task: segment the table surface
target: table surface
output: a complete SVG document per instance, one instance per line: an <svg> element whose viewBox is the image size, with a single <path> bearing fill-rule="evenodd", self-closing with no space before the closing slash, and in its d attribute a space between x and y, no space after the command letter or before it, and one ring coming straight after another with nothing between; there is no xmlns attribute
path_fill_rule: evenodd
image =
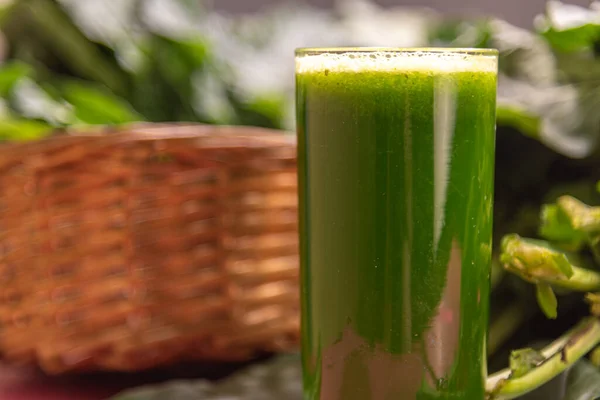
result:
<svg viewBox="0 0 600 400"><path fill-rule="evenodd" d="M250 366L253 362L216 365L212 364L185 364L169 367L165 369L131 374L109 373L101 373L73 376L48 376L33 368L22 368L0 364L0 400L103 400L116 394L123 390L149 384L157 384L173 379L208 379L213 381L230 375L246 367ZM259 362L269 357L261 357L253 361Z"/></svg>

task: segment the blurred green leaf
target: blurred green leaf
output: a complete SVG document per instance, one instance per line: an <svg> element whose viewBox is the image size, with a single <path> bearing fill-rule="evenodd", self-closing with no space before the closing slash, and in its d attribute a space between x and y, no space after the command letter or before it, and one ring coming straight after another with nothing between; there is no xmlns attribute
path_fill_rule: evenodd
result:
<svg viewBox="0 0 600 400"><path fill-rule="evenodd" d="M208 51L206 44L199 40L179 40L153 35L142 48L144 56L143 66L134 78L133 106L151 121L197 121L201 120L194 108L195 98L194 80L198 74L201 74L207 61Z"/></svg>
<svg viewBox="0 0 600 400"><path fill-rule="evenodd" d="M5 98L10 95L11 92L18 81L26 77L32 77L33 73L33 68L26 64L19 61L10 61L0 66L0 96Z"/></svg>
<svg viewBox="0 0 600 400"><path fill-rule="evenodd" d="M514 127L524 134L537 139L539 137L540 125L540 117L529 112L526 107L515 104L500 104L497 108L496 117L497 123L501 125L510 126Z"/></svg>
<svg viewBox="0 0 600 400"><path fill-rule="evenodd" d="M540 141L556 152L575 158L588 157L596 148L600 134L600 113L595 112L596 104L600 104L600 82L588 75L600 70L600 62L590 61L587 69L593 71L584 77L570 74L568 81L564 82L565 76L564 66L568 66L568 60L559 60L543 37L500 20L492 20L490 24L491 33L490 46L499 49L498 107L497 118L499 126L511 126L523 133ZM573 66L574 71L580 71L577 67Z"/></svg>
<svg viewBox="0 0 600 400"><path fill-rule="evenodd" d="M553 290L551 286L546 283L540 282L536 284L536 297L539 305L542 310L548 319L556 319L557 315L557 300Z"/></svg>
<svg viewBox="0 0 600 400"><path fill-rule="evenodd" d="M39 139L49 134L54 128L51 126L45 123L33 120L26 120L0 119L0 140L16 141L27 140L32 140Z"/></svg>
<svg viewBox="0 0 600 400"><path fill-rule="evenodd" d="M538 17L536 21L537 29L546 39L551 46L555 49L562 52L573 52L591 49L600 38L600 8L586 8L576 5L563 3L559 1L548 1L545 14Z"/></svg>
<svg viewBox="0 0 600 400"><path fill-rule="evenodd" d="M483 48L488 47L491 34L490 24L486 19L479 20L447 19L442 21L431 30L429 41L431 46L451 47L474 48Z"/></svg>
<svg viewBox="0 0 600 400"><path fill-rule="evenodd" d="M0 27L3 22L4 22L6 18L10 18L11 11L12 11L18 1L16 0L3 0L1 1L0 2Z"/></svg>
<svg viewBox="0 0 600 400"><path fill-rule="evenodd" d="M232 102L236 109L239 117L238 123L248 125L258 126L270 128L280 128L283 124L284 99L280 96L274 95L270 97L265 96L254 98L247 102L244 102L234 98Z"/></svg>
<svg viewBox="0 0 600 400"><path fill-rule="evenodd" d="M22 45L23 41L36 49L34 60L39 62L41 66L45 66L45 57L55 60L60 60L62 66L86 79L94 80L105 85L115 92L124 95L127 89L127 77L119 67L115 59L104 53L98 45L89 40L73 22L68 13L54 0L21 0L16 3L15 10L15 19L8 19L4 25L3 30L10 42L14 42Z"/></svg>
<svg viewBox="0 0 600 400"><path fill-rule="evenodd" d="M10 106L14 110L22 117L31 119L44 121L51 125L57 126L61 126L72 122L72 110L69 104L62 99L57 98L47 91L32 79L26 77L21 79L17 82L8 98Z"/></svg>
<svg viewBox="0 0 600 400"><path fill-rule="evenodd" d="M61 85L63 97L73 106L74 117L78 123L95 124L118 124L142 120L142 117L133 110L131 106L122 99L106 90L94 85L75 81L71 81Z"/></svg>
<svg viewBox="0 0 600 400"><path fill-rule="evenodd" d="M511 234L505 236L502 240L500 260L508 270L517 274L527 280L536 283L540 280L568 280L573 274L573 268L565 253L560 250L555 248L549 243L544 241L526 238L522 238L516 234Z"/></svg>

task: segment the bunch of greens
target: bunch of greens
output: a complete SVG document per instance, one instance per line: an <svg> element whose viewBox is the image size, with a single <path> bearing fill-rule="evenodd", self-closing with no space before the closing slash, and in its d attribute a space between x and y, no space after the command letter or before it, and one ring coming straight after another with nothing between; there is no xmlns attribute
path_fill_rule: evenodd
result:
<svg viewBox="0 0 600 400"><path fill-rule="evenodd" d="M538 397L550 400L585 400L600 395L594 379L600 380L596 359L600 359L600 350L591 353L591 363L582 359L598 344L598 275L600 243L598 210L585 204L600 204L600 196L594 187L600 176L600 2L594 2L586 8L549 0L545 12L536 18L533 30L523 29L494 18L449 19L430 10L409 8L384 9L366 0L337 1L334 10L321 10L293 2L248 15L222 15L198 0L5 0L0 3L0 58L0 140L29 140L51 135L57 128L123 124L135 121L184 121L214 124L239 124L294 130L294 48L306 46L421 46L494 47L500 50L497 121L495 220L495 263L492 276L492 314L488 345L490 371L501 369L510 358L511 369L492 376L488 390L499 398L512 398L534 388L565 370L550 383L563 385L563 389ZM553 343L542 350L511 350L549 341ZM584 302L579 292L588 293Z"/></svg>
<svg viewBox="0 0 600 400"><path fill-rule="evenodd" d="M565 194L552 203L543 206L540 217L539 235L542 239L523 238L517 234L509 234L502 237L499 261L507 271L534 285L537 303L548 319L557 319L557 293L564 294L583 291L590 310L588 316L554 342L539 351L529 348L513 351L510 357L510 368L492 375L488 380L488 391L491 399L512 399L538 388L572 366L591 351L591 362L600 368L600 305L600 273L600 206L593 207ZM600 387L588 387L584 397L565 397L566 399L595 398L600 396ZM600 374L595 370L598 379Z"/></svg>

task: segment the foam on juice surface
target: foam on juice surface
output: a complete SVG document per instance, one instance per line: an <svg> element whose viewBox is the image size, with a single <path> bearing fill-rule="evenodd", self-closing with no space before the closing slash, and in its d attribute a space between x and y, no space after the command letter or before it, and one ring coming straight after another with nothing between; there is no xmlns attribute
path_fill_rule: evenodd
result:
<svg viewBox="0 0 600 400"><path fill-rule="evenodd" d="M296 58L296 73L316 73L324 71L333 72L352 72L373 71L390 72L399 71L462 72L488 72L495 73L497 69L497 58L488 54L474 54L446 51L429 51L425 50L411 51L376 50L370 51L328 52L300 54Z"/></svg>

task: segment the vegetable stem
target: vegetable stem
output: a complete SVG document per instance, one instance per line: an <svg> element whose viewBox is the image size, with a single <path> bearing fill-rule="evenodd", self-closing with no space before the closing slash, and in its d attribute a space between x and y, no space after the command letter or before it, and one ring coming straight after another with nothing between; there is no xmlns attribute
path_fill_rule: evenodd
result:
<svg viewBox="0 0 600 400"><path fill-rule="evenodd" d="M573 266L573 275L567 280L557 280L549 282L554 286L577 291L586 292L600 291L600 273L584 268Z"/></svg>
<svg viewBox="0 0 600 400"><path fill-rule="evenodd" d="M593 317L588 317L540 352L544 356L544 360L523 376L516 378L511 378L512 370L506 369L498 372L488 377L486 384L487 400L507 400L519 397L535 389L548 382L574 364L600 343L600 320Z"/></svg>

